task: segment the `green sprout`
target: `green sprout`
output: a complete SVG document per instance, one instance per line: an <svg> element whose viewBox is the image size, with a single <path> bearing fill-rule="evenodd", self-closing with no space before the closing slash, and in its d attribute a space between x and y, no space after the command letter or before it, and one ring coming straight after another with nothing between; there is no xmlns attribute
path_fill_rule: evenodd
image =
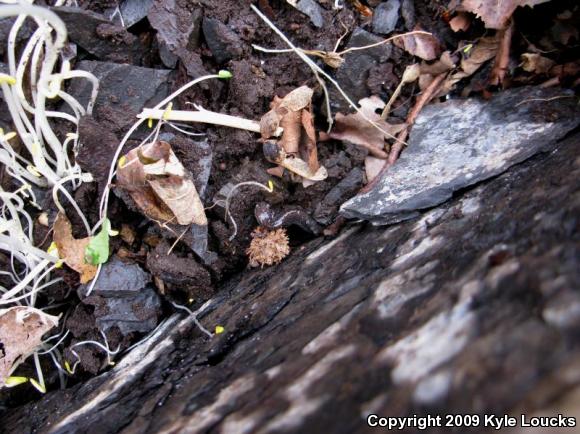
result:
<svg viewBox="0 0 580 434"><path fill-rule="evenodd" d="M92 238L85 250L85 261L90 264L97 265L105 263L109 257L109 238L111 230L111 225L109 219L105 218L101 227L101 231Z"/></svg>

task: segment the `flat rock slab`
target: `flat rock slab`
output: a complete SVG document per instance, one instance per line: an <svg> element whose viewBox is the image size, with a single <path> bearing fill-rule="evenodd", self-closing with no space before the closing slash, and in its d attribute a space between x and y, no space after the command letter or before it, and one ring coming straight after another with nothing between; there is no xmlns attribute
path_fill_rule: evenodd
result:
<svg viewBox="0 0 580 434"><path fill-rule="evenodd" d="M115 63L95 61L82 61L77 64L77 69L88 71L95 75L100 81L99 92L92 115L112 131L121 135L136 121L136 117L144 107L152 107L169 94L169 84L170 70L154 69ZM88 103L92 88L89 80L75 80L68 91L84 106Z"/></svg>
<svg viewBox="0 0 580 434"><path fill-rule="evenodd" d="M128 32L121 26L115 24L103 15L73 7L60 7L52 9L64 22L67 28L69 39L99 59L122 63L138 63L145 52L145 48L136 36Z"/></svg>
<svg viewBox="0 0 580 434"><path fill-rule="evenodd" d="M344 217L363 219L378 224L390 224L416 216L418 210L429 208L439 204L450 198L454 192L501 173L513 165L523 161L540 151L550 149L557 141L580 123L580 109L572 92L556 88L544 89L526 87L500 92L488 101L473 99L449 101L445 103L427 106L420 114L412 130L408 148L371 191L356 196L342 205L340 212Z"/></svg>

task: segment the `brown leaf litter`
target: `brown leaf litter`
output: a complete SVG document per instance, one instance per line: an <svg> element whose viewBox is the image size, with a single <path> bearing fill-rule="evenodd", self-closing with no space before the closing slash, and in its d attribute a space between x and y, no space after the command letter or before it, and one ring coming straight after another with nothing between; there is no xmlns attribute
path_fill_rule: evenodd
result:
<svg viewBox="0 0 580 434"><path fill-rule="evenodd" d="M53 238L58 250L59 256L65 263L69 267L79 273L80 277L80 281L83 285L94 278L97 272L97 266L87 263L85 257L85 251L91 240L91 237L79 239L74 239L72 231L72 226L65 214L59 213L56 218L53 229Z"/></svg>
<svg viewBox="0 0 580 434"><path fill-rule="evenodd" d="M358 112L345 115L341 113L336 114L334 127L329 134L321 133L320 136L321 140L334 139L348 141L356 145L366 148L370 154L378 158L386 159L389 155L385 150L385 139L391 138L400 131L405 126L402 124L392 125L382 119L376 111L384 109L385 103L377 96L360 99L359 104L361 112L369 119L390 135L385 134L366 120Z"/></svg>
<svg viewBox="0 0 580 434"><path fill-rule="evenodd" d="M29 356L40 345L42 336L53 328L58 325L59 318L55 316L49 315L38 309L25 306L18 306L7 309L0 310L0 354L0 388L4 386L6 380L11 374L15 367Z"/></svg>
<svg viewBox="0 0 580 434"><path fill-rule="evenodd" d="M547 2L550 0L503 0L499 1L495 0L463 0L459 2L458 10L473 13L482 20L488 29L501 29L506 27L510 18L518 6L528 6L532 7L538 4Z"/></svg>
<svg viewBox="0 0 580 434"><path fill-rule="evenodd" d="M117 175L117 186L127 191L143 214L155 221L165 223L174 221L181 225L195 224L200 225L208 225L203 205L192 180L192 176L183 166L174 153L169 143L162 141L156 141L130 151L120 159Z"/></svg>
<svg viewBox="0 0 580 434"><path fill-rule="evenodd" d="M262 117L260 123L262 140L266 141L274 136L274 132L281 126L284 130L281 137L277 142L275 149L270 141L271 153L266 155L268 160L303 178L303 182L305 186L312 183L308 181L319 181L327 178L327 170L319 164L316 143L316 133L314 127L314 119L312 113L311 101L313 94L313 90L306 86L302 86L292 91L282 98L275 96L271 106L271 110ZM282 176L283 170L277 169L268 171L271 175Z"/></svg>

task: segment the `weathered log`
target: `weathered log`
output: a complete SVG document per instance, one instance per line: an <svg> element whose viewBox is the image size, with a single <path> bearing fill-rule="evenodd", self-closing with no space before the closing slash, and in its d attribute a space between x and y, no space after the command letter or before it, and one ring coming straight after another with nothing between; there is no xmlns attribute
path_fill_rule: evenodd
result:
<svg viewBox="0 0 580 434"><path fill-rule="evenodd" d="M333 240L316 239L302 247L280 266L243 273L211 300L199 318L208 329L221 324L226 331L210 340L198 331L190 317L173 316L147 341L131 351L113 370L67 390L51 392L41 400L6 412L0 418L1 433L51 432L55 433L250 432L366 432L366 415L373 413L384 416L435 414L533 413L548 408L549 415L568 411L580 384L580 271L578 267L580 198L579 133L559 143L555 149L519 164L500 176L465 191L415 219L386 228L354 224ZM557 398L565 400L555 407L549 407Z"/></svg>

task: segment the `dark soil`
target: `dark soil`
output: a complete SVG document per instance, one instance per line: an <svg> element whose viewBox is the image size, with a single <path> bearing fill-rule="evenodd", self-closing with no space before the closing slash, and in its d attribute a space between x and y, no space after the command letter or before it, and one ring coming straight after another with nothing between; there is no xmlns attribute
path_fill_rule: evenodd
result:
<svg viewBox="0 0 580 434"><path fill-rule="evenodd" d="M141 215L119 188L111 196L109 217L114 227L129 226L135 234L130 242L117 237L112 239L112 253L128 263L137 263L153 275L158 291L170 301L187 304L193 309L214 294L218 285L246 268L248 261L245 253L251 239L251 233L258 225L254 211L258 203L265 202L277 211L288 209L299 210L317 219L321 227L334 223L340 203L352 196L362 184L361 172L366 151L350 144L332 140L318 144L319 161L328 169L328 178L307 188L290 180L288 176L274 179L275 189L271 195L253 187L241 188L231 202L231 213L238 226L237 237L230 242L233 227L220 206L208 210L208 251L214 253L211 259L203 258L192 250L193 236L187 233L168 254L182 228L173 232L161 228ZM295 54L265 54L252 50L252 44L268 47L287 48L250 9L249 0L177 0L176 4L187 10L202 9L204 20L224 25L234 34L226 45L225 57L215 56L202 31L194 47L188 46L187 66L183 60L177 62L170 87L175 89L193 78L192 71L216 71L224 68L234 73L230 81L208 81L179 96L176 106L185 110L189 101L214 111L259 120L269 109L274 95L283 96L298 86L307 85L315 89L313 107L318 131L326 130L322 92L310 70ZM253 180L265 184L272 178L265 170L272 167L263 157L262 146L257 135L236 129L196 125L194 130L206 136L190 138L167 128L175 136L168 141L185 168L195 174L200 173L200 159L211 157L211 170L203 196L204 205L209 207L224 185ZM311 24L309 18L282 0L259 1L260 6L298 47L331 51L342 34L359 27L372 32L371 22L348 3L339 11L332 10L333 1L320 1L327 25L320 29ZM119 113L105 108L81 123L80 130L84 145L78 159L83 169L94 174L97 184L83 186L74 196L92 224L98 221L98 206L115 149L125 131L117 131ZM455 51L462 41L482 36L484 26L476 22L466 35L453 34L445 19L447 2L416 1L413 19L421 28L437 35L446 49ZM74 338L69 345L82 340L99 338L95 322L95 306L79 302L74 292L66 298L67 289L76 289L77 281L74 273L60 270L70 288L57 286L50 295L70 303L65 323ZM390 58L376 63L365 78L367 95L378 94L385 102L399 82L404 68L417 60L401 49L393 46ZM146 47L147 55L138 61L139 66L164 69L154 31L145 19L130 29ZM521 28L532 43L538 43L550 30L544 26L535 33L529 23L546 20L546 13L553 17L562 10L571 9L572 2L552 2L558 4L540 5L533 12L525 11L526 24ZM102 352L83 347L78 380L106 369ZM409 85L394 107L393 116L403 122L411 105L411 98L418 90ZM294 224L289 230L292 248L313 238L314 234ZM139 338L138 333L127 338L114 330L106 335L112 348L120 345L123 350ZM79 1L82 7L100 13L118 5L116 0ZM4 404L11 406L30 399L12 392ZM396 31L405 31L411 18L400 17ZM72 211L69 216L77 229L81 227ZM91 55L80 50L79 58L94 59ZM353 179L341 189L335 189L346 178ZM209 145L209 150L195 143L205 140ZM140 142L129 141L126 152ZM39 241L48 236L45 231L37 234ZM163 307L166 314L173 309L167 302ZM573 56L566 52L561 61ZM197 185L198 191L203 191L203 185ZM136 113L126 113L131 119Z"/></svg>

